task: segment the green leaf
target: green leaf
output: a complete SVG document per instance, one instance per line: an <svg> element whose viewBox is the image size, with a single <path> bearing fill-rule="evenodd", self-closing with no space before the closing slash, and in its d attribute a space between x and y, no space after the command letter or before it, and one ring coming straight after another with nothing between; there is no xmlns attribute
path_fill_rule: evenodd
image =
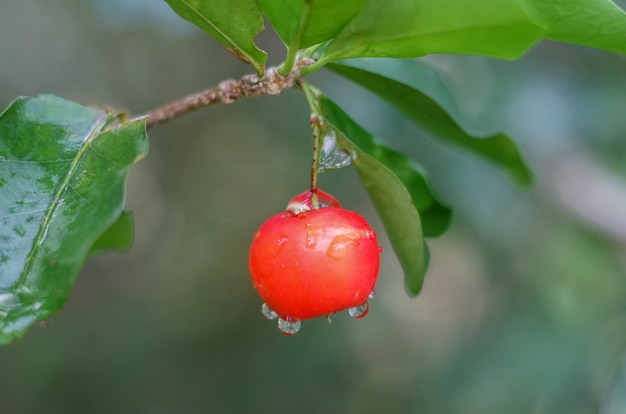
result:
<svg viewBox="0 0 626 414"><path fill-rule="evenodd" d="M521 4L526 8L530 16L546 30L545 38L553 40L583 45L620 53L626 54L626 13L610 0L520 0Z"/></svg>
<svg viewBox="0 0 626 414"><path fill-rule="evenodd" d="M41 97L16 99L0 116L0 343L8 343L23 336L35 321L48 319L63 305L92 246L118 219L123 209L126 179L130 169L147 151L147 139L144 120L121 123L116 116L52 96L46 95Z"/></svg>
<svg viewBox="0 0 626 414"><path fill-rule="evenodd" d="M90 249L89 256L95 256L108 251L124 251L130 249L134 241L134 217L132 212L123 211L118 218L99 238Z"/></svg>
<svg viewBox="0 0 626 414"><path fill-rule="evenodd" d="M223 44L236 56L243 61L251 64L259 75L264 74L264 66L268 55L256 47L254 40L257 34L261 32L264 27L262 14L256 0L166 0L170 7L184 19L198 26Z"/></svg>
<svg viewBox="0 0 626 414"><path fill-rule="evenodd" d="M368 0L259 0L259 5L283 42L289 47L294 47L298 50L326 41L335 37L343 28L358 12Z"/></svg>
<svg viewBox="0 0 626 414"><path fill-rule="evenodd" d="M623 359L614 371L610 384L606 388L605 395L602 402L601 413L612 414L622 414L626 412L626 393L623 391L626 390L626 359Z"/></svg>
<svg viewBox="0 0 626 414"><path fill-rule="evenodd" d="M422 233L422 222L420 218L420 209L428 216L438 221L439 230L450 221L450 210L439 203L431 192L421 172L400 154L377 143L372 136L358 125L340 108L326 97L321 102L326 112L327 121L340 133L343 146L356 153L354 164L367 191L382 220L393 248L403 268L405 275L405 282L408 292L413 295L418 294L422 286L427 263L426 250Z"/></svg>
<svg viewBox="0 0 626 414"><path fill-rule="evenodd" d="M414 62L406 61L398 64L409 66L413 64L414 80L411 85L399 82L383 75L367 70L343 64L329 64L328 68L339 74L348 78L382 97L402 111L418 125L426 130L436 137L486 158L505 169L522 185L530 185L532 181L532 173L523 160L519 150L516 145L507 135L499 133L482 138L467 133L455 121L433 98L438 98L447 105L457 117L458 114L451 95L443 83L424 67ZM417 88L422 88L429 91L430 97ZM359 62L363 65L368 63Z"/></svg>
<svg viewBox="0 0 626 414"><path fill-rule="evenodd" d="M359 57L393 57L398 58L417 57L435 53L469 54L482 55L508 59L517 58L538 40L543 30L531 20L521 6L514 0L396 0L391 3L387 0L371 0L361 11L328 46L320 60L320 65L331 61Z"/></svg>

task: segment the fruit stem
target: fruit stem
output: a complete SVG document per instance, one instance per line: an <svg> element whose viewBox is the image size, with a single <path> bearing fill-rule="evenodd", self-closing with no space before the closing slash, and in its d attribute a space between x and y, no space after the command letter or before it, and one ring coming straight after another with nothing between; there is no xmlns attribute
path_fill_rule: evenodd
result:
<svg viewBox="0 0 626 414"><path fill-rule="evenodd" d="M300 85L311 111L310 119L313 132L314 143L313 148L313 155L311 168L310 185L312 208L316 209L320 207L317 194L318 182L319 166L323 143L324 119L322 109L319 102L319 91L307 83L300 81Z"/></svg>

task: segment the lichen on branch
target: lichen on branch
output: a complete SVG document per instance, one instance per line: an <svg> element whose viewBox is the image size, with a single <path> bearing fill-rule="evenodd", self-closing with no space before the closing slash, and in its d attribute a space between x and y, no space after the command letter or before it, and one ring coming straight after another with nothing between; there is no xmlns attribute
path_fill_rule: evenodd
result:
<svg viewBox="0 0 626 414"><path fill-rule="evenodd" d="M147 130L204 107L218 103L230 104L241 98L268 95L278 95L285 89L289 89L298 85L301 78L300 69L313 63L312 59L302 58L298 63L293 71L284 76L280 75L276 67L271 67L267 69L264 76L259 78L257 74L248 74L237 80L231 79L225 80L215 87L190 95L173 102L166 104L147 113L142 116L147 118L146 125Z"/></svg>

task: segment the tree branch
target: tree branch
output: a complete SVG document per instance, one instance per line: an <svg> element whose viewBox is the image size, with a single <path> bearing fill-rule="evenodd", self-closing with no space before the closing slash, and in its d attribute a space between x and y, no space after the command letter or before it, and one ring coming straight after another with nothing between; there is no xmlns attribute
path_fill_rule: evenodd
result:
<svg viewBox="0 0 626 414"><path fill-rule="evenodd" d="M304 58L297 63L295 70L285 76L281 76L276 67L271 67L266 70L265 75L261 78L254 74L246 75L238 80L229 79L222 82L217 86L188 96L155 109L142 116L147 117L146 128L147 130L204 107L217 103L231 104L240 98L267 95L279 95L282 90L292 88L300 82L300 69L313 63L312 59Z"/></svg>

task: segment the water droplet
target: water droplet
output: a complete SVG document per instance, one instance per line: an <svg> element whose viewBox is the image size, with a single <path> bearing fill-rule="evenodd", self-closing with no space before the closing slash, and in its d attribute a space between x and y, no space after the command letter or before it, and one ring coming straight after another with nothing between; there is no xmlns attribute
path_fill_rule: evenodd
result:
<svg viewBox="0 0 626 414"><path fill-rule="evenodd" d="M323 137L323 141L321 155L319 165L319 171L323 172L327 170L343 168L351 164L352 160L352 156L346 151L337 147L337 137L333 130Z"/></svg>
<svg viewBox="0 0 626 414"><path fill-rule="evenodd" d="M296 216L304 212L312 210L311 209L311 207L305 203L298 201L292 201L288 203L286 210L290 215Z"/></svg>
<svg viewBox="0 0 626 414"><path fill-rule="evenodd" d="M0 310L3 311L7 311L14 307L14 306L18 304L18 303L14 295L9 293L2 293L4 294L0 294Z"/></svg>
<svg viewBox="0 0 626 414"><path fill-rule="evenodd" d="M305 228L307 235L305 242L305 247L312 249L316 248L317 242L317 235L318 231L317 227L313 226L309 224L305 224Z"/></svg>
<svg viewBox="0 0 626 414"><path fill-rule="evenodd" d="M356 238L352 235L347 235L339 235L334 238L330 244L327 250L327 255L332 258L339 260L343 258L346 253L347 249L352 249L358 247L360 243L358 238Z"/></svg>
<svg viewBox="0 0 626 414"><path fill-rule="evenodd" d="M373 240L377 238L376 233L372 230L366 230L363 235L363 238Z"/></svg>
<svg viewBox="0 0 626 414"><path fill-rule="evenodd" d="M350 308L348 310L349 315L353 318L358 319L364 318L368 313L369 311L369 302L365 302L365 303L359 306Z"/></svg>
<svg viewBox="0 0 626 414"><path fill-rule="evenodd" d="M277 245L280 246L284 244L284 243L288 241L289 237L287 233L280 233L278 236L277 241Z"/></svg>
<svg viewBox="0 0 626 414"><path fill-rule="evenodd" d="M278 314L274 311L265 303L263 303L262 308L262 312L263 316L269 320L272 320L277 318L278 316Z"/></svg>
<svg viewBox="0 0 626 414"><path fill-rule="evenodd" d="M289 317L283 318L278 318L278 328L284 335L291 336L296 334L300 329L301 325L301 321L297 319Z"/></svg>
<svg viewBox="0 0 626 414"><path fill-rule="evenodd" d="M369 295L368 298L368 299L372 299L376 297L376 291L374 290L372 290Z"/></svg>
<svg viewBox="0 0 626 414"><path fill-rule="evenodd" d="M282 232L276 235L276 249L275 254L278 255L285 245L289 240L289 236L287 232Z"/></svg>

